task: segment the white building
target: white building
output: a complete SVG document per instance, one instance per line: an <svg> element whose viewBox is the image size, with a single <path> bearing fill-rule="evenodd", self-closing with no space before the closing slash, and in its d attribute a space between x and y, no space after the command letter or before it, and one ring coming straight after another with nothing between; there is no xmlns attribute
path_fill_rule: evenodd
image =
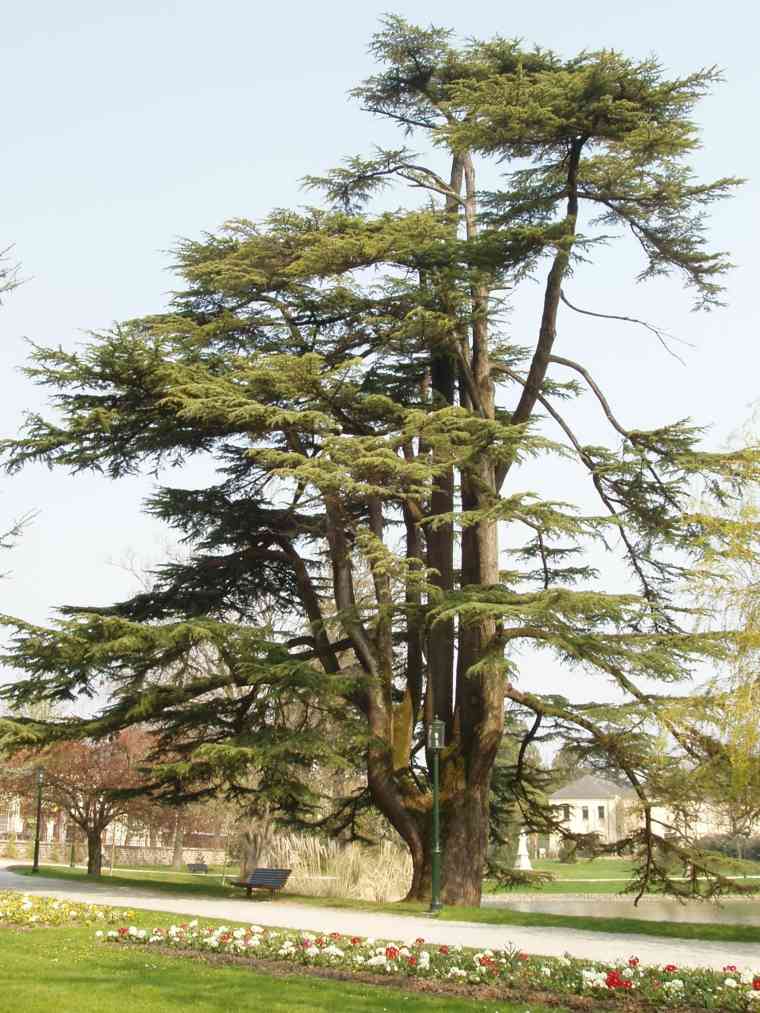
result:
<svg viewBox="0 0 760 1013"><path fill-rule="evenodd" d="M5 797L0 799L0 838L6 837L10 834L20 834L23 830L23 820L21 814L21 800L16 797Z"/></svg>
<svg viewBox="0 0 760 1013"><path fill-rule="evenodd" d="M584 775L550 795L550 803L559 809L563 826L571 833L596 833L604 843L613 843L625 836L626 830L636 799L635 791L593 775ZM556 851L560 844L559 835L552 835L549 848L550 852Z"/></svg>
<svg viewBox="0 0 760 1013"><path fill-rule="evenodd" d="M626 836L643 823L643 817L640 803L635 791L594 775L584 775L551 794L550 801L559 811L563 826L572 833L596 833L604 843L614 843ZM683 833L692 839L731 832L731 821L725 808L704 804L697 808L687 823L667 807L653 805L651 810L656 832L663 835L675 831ZM549 839L549 853L556 853L562 843L560 835L554 834Z"/></svg>

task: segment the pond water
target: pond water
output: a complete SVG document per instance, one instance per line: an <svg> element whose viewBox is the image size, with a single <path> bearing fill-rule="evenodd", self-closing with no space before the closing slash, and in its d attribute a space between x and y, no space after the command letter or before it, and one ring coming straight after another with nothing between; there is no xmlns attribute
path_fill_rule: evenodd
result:
<svg viewBox="0 0 760 1013"><path fill-rule="evenodd" d="M683 922L760 925L760 897L756 900L726 900L718 906L713 902L689 901L683 904L671 899L643 898L635 908L632 899L621 900L598 897L548 896L542 897L524 897L503 895L484 896L482 905L505 907L519 912L557 914L592 917L629 918L645 920Z"/></svg>

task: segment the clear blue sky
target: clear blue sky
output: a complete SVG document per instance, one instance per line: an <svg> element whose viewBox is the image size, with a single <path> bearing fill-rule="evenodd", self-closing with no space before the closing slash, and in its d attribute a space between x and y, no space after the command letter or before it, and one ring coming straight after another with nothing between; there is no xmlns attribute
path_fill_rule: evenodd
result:
<svg viewBox="0 0 760 1013"><path fill-rule="evenodd" d="M270 208L308 202L298 180L376 144L395 144L399 137L392 126L372 120L347 98L347 91L374 70L366 46L385 9L419 23L436 22L466 36L514 35L569 54L583 48L613 47L642 58L654 51L674 74L717 63L727 79L698 111L705 145L695 160L700 176L753 175L760 156L756 129L758 100L757 17L748 3L665 2L611 5L607 2L520 4L429 2L276 3L133 0L129 3L39 0L5 9L0 50L4 95L0 247L13 242L29 281L0 308L1 433L16 433L23 409L40 405L40 394L16 371L26 355L22 337L72 348L85 330L162 308L172 283L167 252L179 235L196 236L233 216L262 217ZM564 319L560 347L587 362L603 382L622 420L639 427L690 415L714 427L710 440L718 443L747 418L758 393L757 292L758 185L752 181L711 220L715 246L730 250L738 267L730 279L727 310L695 316L676 282L633 288L634 254L624 248L595 272L581 272L571 286L577 303L598 310L646 315L690 342L684 369L644 333ZM152 481L146 477L116 484L83 474L74 478L36 467L3 484L0 519L38 508L38 520L6 563L15 575L0 585L0 610L41 622L57 604L106 602L130 593L135 581L107 561L121 559L130 548L146 560L159 557L165 534L138 511ZM538 288L521 296L512 325L533 335ZM590 437L596 432L596 415L588 405L584 424Z"/></svg>

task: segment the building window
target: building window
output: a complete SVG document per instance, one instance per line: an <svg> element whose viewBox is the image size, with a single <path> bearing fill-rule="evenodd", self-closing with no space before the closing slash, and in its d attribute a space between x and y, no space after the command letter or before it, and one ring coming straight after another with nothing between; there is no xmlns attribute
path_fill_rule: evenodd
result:
<svg viewBox="0 0 760 1013"><path fill-rule="evenodd" d="M570 818L570 805L562 805L563 817L563 821L568 821Z"/></svg>
<svg viewBox="0 0 760 1013"><path fill-rule="evenodd" d="M588 821L589 817L589 811L588 807L582 807L582 818L584 821Z"/></svg>
<svg viewBox="0 0 760 1013"><path fill-rule="evenodd" d="M598 817L600 821L603 821L605 817L605 810L604 806L599 806L598 809Z"/></svg>

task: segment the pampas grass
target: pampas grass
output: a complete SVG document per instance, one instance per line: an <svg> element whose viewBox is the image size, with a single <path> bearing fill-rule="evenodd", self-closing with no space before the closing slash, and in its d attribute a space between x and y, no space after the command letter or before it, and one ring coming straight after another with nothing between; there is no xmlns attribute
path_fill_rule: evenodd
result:
<svg viewBox="0 0 760 1013"><path fill-rule="evenodd" d="M284 833L276 835L267 850L266 864L272 867L292 869L287 891L313 896L340 897L377 902L392 902L402 899L408 891L412 874L412 864L407 849L387 840L375 846L367 846L356 843L342 844L335 841Z"/></svg>

